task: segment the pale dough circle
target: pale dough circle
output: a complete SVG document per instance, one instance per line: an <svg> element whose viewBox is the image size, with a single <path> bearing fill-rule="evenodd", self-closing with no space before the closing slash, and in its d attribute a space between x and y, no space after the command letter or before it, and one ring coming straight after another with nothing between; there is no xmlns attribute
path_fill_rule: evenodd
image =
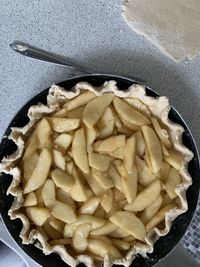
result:
<svg viewBox="0 0 200 267"><path fill-rule="evenodd" d="M177 62L182 60L185 58L192 59L200 53L200 0L123 0L122 5L122 15L129 26L137 33L147 38L150 42L156 46L165 54Z"/></svg>

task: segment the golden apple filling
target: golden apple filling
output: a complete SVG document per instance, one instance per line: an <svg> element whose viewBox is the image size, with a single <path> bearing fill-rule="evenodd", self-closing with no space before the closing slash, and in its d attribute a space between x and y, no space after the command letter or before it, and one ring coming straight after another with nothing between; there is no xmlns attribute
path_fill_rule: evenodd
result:
<svg viewBox="0 0 200 267"><path fill-rule="evenodd" d="M129 97L120 98L112 92L106 92L99 96L90 90L85 90L72 99L66 99L58 109L49 115L43 116L29 132L29 135L25 142L25 147L22 160L17 164L21 171L23 195L23 209L31 223L31 228L35 228L40 231L51 246L60 245L64 246L75 255L86 254L97 260L103 260L106 255L114 259L122 259L126 252L140 242L142 244L146 243L146 235L155 227L162 229L166 213L177 206L177 186L183 182L180 172L182 161L172 142L167 127L159 118L152 114L148 106L138 99Z"/></svg>

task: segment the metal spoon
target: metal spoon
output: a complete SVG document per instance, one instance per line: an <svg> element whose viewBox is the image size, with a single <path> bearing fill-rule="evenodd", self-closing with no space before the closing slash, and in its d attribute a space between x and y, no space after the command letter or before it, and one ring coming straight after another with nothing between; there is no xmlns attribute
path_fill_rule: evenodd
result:
<svg viewBox="0 0 200 267"><path fill-rule="evenodd" d="M77 64L72 62L66 58L63 57L59 55L54 54L24 43L22 42L16 42L18 41L11 43L10 46L13 50L23 55L39 60L51 63L65 67L71 70L79 71L85 74L89 74L96 73L95 71L86 67L83 67ZM129 78L140 84L146 84L146 81L142 80L142 79L127 75L116 73L114 73L114 75L126 78ZM105 74L109 74L113 75L113 73L107 73Z"/></svg>
<svg viewBox="0 0 200 267"><path fill-rule="evenodd" d="M61 65L70 69L76 70L80 71L84 73L92 73L93 71L87 68L80 66L79 65L72 62L65 58L43 50L29 45L21 42L14 42L10 44L10 47L15 51L23 55L39 60L44 61L58 65Z"/></svg>

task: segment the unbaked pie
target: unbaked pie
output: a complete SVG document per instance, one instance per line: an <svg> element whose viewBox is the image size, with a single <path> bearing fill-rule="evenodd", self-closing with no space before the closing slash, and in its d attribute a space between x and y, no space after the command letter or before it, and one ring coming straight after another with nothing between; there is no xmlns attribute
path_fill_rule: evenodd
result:
<svg viewBox="0 0 200 267"><path fill-rule="evenodd" d="M81 262L89 266L94 266L100 261L106 266L114 264L129 266L138 252L145 257L147 253L151 253L156 240L169 232L172 221L187 210L187 204L185 193L192 181L186 167L193 155L182 143L183 128L167 119L170 108L168 99L164 97L154 98L146 95L144 87L135 83L125 91L118 90L115 81L107 81L100 87L95 87L85 82L80 82L70 91L55 85L50 88L47 100L47 105L40 104L30 107L28 114L30 120L28 124L21 128L13 128L10 137L18 145L18 150L10 156L3 159L0 165L0 171L13 175L13 180L7 192L14 196L14 201L9 212L11 219L21 218L23 226L20 236L24 245L33 243L46 254L58 253L67 264L74 266Z"/></svg>

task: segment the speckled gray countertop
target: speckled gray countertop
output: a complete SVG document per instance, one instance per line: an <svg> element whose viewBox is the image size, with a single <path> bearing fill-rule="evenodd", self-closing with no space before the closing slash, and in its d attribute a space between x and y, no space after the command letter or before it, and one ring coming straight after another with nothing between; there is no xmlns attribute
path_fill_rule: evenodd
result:
<svg viewBox="0 0 200 267"><path fill-rule="evenodd" d="M177 64L165 56L145 39L132 32L121 17L121 5L120 0L98 1L81 0L75 1L59 0L61 1L47 0L24 1L1 0L0 17L0 136L2 137L7 126L15 114L27 101L39 92L52 84L65 79L71 75L66 69L20 56L9 49L9 44L15 40L26 42L49 51L64 55L84 66L94 69L94 72L115 72L132 75L146 80L147 84L162 95L167 95L172 103L185 119L193 134L199 147L200 141L199 116L200 112L200 56L192 61L187 61Z"/></svg>

